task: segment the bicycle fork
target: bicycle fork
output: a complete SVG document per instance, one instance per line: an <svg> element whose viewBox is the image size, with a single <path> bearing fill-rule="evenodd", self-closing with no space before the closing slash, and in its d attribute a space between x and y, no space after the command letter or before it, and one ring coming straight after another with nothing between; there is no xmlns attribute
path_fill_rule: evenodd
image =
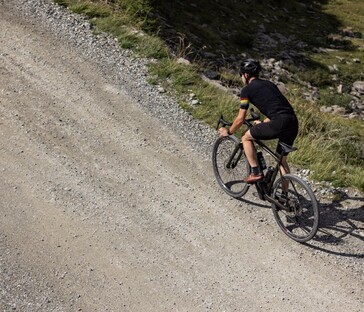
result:
<svg viewBox="0 0 364 312"><path fill-rule="evenodd" d="M242 155L243 151L241 147L242 143L241 143L237 145L236 146L227 163L226 166L229 169L234 169L237 165ZM236 158L236 154L238 153L238 155Z"/></svg>

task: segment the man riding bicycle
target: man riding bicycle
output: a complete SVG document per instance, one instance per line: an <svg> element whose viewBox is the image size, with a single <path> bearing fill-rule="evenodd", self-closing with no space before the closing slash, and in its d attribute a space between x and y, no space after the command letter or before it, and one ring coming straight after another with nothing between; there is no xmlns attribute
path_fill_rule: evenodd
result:
<svg viewBox="0 0 364 312"><path fill-rule="evenodd" d="M276 139L288 145L292 146L295 139L298 133L298 121L295 113L291 105L274 83L259 78L259 74L261 70L261 65L257 60L251 59L247 59L242 62L240 66L240 75L245 86L241 91L240 100L240 108L237 116L229 129L223 127L219 129L220 136L227 136L237 132L244 122L250 103L259 109L259 111L267 117L263 122L256 121L254 126L250 130L246 131L242 137L242 142L247 159L252 169L250 175L243 180L249 184L262 180L264 176L257 159L257 155L253 143L254 140L267 140ZM290 172L287 162L287 156L285 155L282 161L283 169L283 174ZM278 143L276 151L279 155L283 152L281 147Z"/></svg>

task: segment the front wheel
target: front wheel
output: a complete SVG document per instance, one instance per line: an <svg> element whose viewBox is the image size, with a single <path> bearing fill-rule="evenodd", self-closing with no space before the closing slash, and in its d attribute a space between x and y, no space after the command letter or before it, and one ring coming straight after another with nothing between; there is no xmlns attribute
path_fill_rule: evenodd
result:
<svg viewBox="0 0 364 312"><path fill-rule="evenodd" d="M226 193L235 198L239 198L246 194L249 187L242 179L250 172L250 167L248 162L245 157L244 151L242 145L235 136L229 136L227 137L222 137L218 138L213 147L212 162L214 173L217 181L220 186Z"/></svg>
<svg viewBox="0 0 364 312"><path fill-rule="evenodd" d="M294 175L286 174L275 182L272 193L272 197L282 205L281 207L276 204L272 203L272 208L275 219L284 233L297 242L306 242L314 237L319 227L319 210L316 198L310 187L300 178Z"/></svg>

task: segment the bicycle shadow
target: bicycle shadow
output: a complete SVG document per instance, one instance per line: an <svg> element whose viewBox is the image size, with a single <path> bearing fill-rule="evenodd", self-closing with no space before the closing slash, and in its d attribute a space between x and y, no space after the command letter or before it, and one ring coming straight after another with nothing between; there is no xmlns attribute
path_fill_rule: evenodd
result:
<svg viewBox="0 0 364 312"><path fill-rule="evenodd" d="M251 200L243 198L236 198L237 200L241 202L249 205L258 207L260 208L271 209L271 205L270 205L263 201L258 197L258 195L253 193L253 196L256 197L255 199Z"/></svg>
<svg viewBox="0 0 364 312"><path fill-rule="evenodd" d="M331 254L345 257L364 258L364 197L348 197L348 196L339 201L334 201L326 203L320 203L320 226L316 237L310 242L304 243L311 248ZM359 252L348 251L348 245L351 244L351 250L354 249Z"/></svg>
<svg viewBox="0 0 364 312"><path fill-rule="evenodd" d="M320 216L320 225L316 236L310 241L302 244L308 247L315 250L338 256L351 258L364 259L364 197L349 197L347 196L338 201L333 201L319 202ZM257 198L252 199L240 198L236 199L243 203L266 209L271 209L271 206L265 202L260 200L257 194L251 194Z"/></svg>

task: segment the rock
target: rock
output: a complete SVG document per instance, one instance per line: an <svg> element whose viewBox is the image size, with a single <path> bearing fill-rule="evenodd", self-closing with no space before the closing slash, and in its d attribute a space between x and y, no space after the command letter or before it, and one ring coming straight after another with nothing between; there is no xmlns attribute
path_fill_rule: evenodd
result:
<svg viewBox="0 0 364 312"><path fill-rule="evenodd" d="M362 38L362 34L359 32L354 32L352 28L349 27L343 30L342 31L342 35L347 37L354 38Z"/></svg>
<svg viewBox="0 0 364 312"><path fill-rule="evenodd" d="M321 112L330 113L338 115L345 115L346 110L345 109L344 107L341 107L337 105L332 105L334 106L326 106L320 107L320 110Z"/></svg>
<svg viewBox="0 0 364 312"><path fill-rule="evenodd" d="M320 106L320 111L324 113L331 113L332 110L331 107L323 106L321 108Z"/></svg>
<svg viewBox="0 0 364 312"><path fill-rule="evenodd" d="M286 85L282 82L278 82L277 85L278 89L282 92L281 93L285 94L287 91Z"/></svg>
<svg viewBox="0 0 364 312"><path fill-rule="evenodd" d="M270 59L266 59L261 62L261 63L264 68L264 69L268 70L272 70L274 68L274 64L276 61L276 59L274 58L268 58Z"/></svg>
<svg viewBox="0 0 364 312"><path fill-rule="evenodd" d="M332 107L332 113L335 114L340 115L344 115L345 113L345 108L343 107L337 106L339 105L335 105L333 106Z"/></svg>
<svg viewBox="0 0 364 312"><path fill-rule="evenodd" d="M355 81L353 84L352 91L354 92L358 92L360 95L364 95L364 81Z"/></svg>
<svg viewBox="0 0 364 312"><path fill-rule="evenodd" d="M335 63L334 65L330 65L328 66L330 74L331 73L338 73L339 71L339 69L337 65Z"/></svg>
<svg viewBox="0 0 364 312"><path fill-rule="evenodd" d="M181 57L177 59L177 62L178 64L189 65L191 64L191 62L184 58Z"/></svg>
<svg viewBox="0 0 364 312"><path fill-rule="evenodd" d="M213 59L217 57L217 55L213 53L209 52L203 52L201 53L204 58L209 58Z"/></svg>
<svg viewBox="0 0 364 312"><path fill-rule="evenodd" d="M277 47L278 43L275 39L268 35L263 33L262 33L258 35L257 41L259 41L261 46L264 46L266 48L273 48Z"/></svg>
<svg viewBox="0 0 364 312"><path fill-rule="evenodd" d="M212 80L216 80L220 79L220 73L216 71L209 70L204 73L204 74L207 78Z"/></svg>
<svg viewBox="0 0 364 312"><path fill-rule="evenodd" d="M341 84L337 86L337 92L340 94L344 93L343 92L343 85Z"/></svg>
<svg viewBox="0 0 364 312"><path fill-rule="evenodd" d="M352 114L351 112L348 116L349 119L359 119L360 117L358 113L354 112Z"/></svg>
<svg viewBox="0 0 364 312"><path fill-rule="evenodd" d="M260 24L258 27L259 31L263 33L267 32L266 31L265 25L264 24Z"/></svg>
<svg viewBox="0 0 364 312"><path fill-rule="evenodd" d="M360 101L362 102L357 102L356 105L356 107L358 110L363 112L364 110L364 102Z"/></svg>

